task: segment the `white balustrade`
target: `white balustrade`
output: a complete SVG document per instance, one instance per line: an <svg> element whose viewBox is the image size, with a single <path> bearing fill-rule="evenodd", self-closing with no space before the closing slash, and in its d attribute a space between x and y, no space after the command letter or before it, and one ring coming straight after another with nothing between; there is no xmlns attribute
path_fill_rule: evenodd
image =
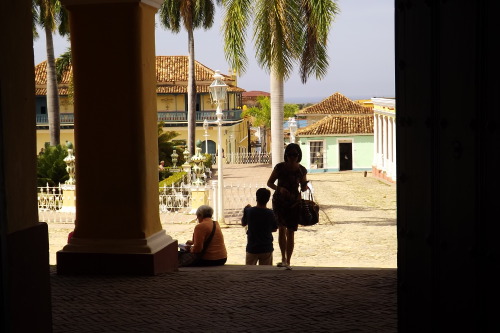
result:
<svg viewBox="0 0 500 333"><path fill-rule="evenodd" d="M217 186L213 183L205 185L190 185L185 182L185 177L182 182L168 186L159 187L159 211L160 219L163 224L174 223L191 223L194 219L193 214L190 214L195 207L191 207L192 197L192 189L206 189L208 192L208 201L210 206L217 207L216 198ZM240 225L243 209L247 204L256 205L256 199L255 197L257 189L266 186L265 184L225 184L224 189L224 215L226 224L235 225ZM74 223L75 219L75 212L63 211L63 186L52 187L48 186L39 188L38 201L39 220L48 223Z"/></svg>

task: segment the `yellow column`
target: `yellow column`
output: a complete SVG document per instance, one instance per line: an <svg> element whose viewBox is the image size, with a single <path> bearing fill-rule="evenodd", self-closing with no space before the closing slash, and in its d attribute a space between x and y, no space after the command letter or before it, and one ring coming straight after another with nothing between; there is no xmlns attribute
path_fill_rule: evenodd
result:
<svg viewBox="0 0 500 333"><path fill-rule="evenodd" d="M116 273L149 274L177 270L177 241L168 236L162 228L159 217L157 158L158 151L157 142L156 86L154 33L155 27L155 14L162 1L152 0L62 0L70 14L71 43L74 87L75 145L79 149L76 170L76 221L74 237L57 255L58 273Z"/></svg>

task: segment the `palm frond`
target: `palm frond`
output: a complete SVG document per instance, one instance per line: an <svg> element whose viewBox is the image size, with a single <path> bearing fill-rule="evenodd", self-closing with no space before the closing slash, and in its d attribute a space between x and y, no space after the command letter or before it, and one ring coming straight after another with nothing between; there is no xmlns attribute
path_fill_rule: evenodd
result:
<svg viewBox="0 0 500 333"><path fill-rule="evenodd" d="M297 1L287 1L283 0L275 1L261 1L258 2L259 6L256 11L257 12L254 24L255 28L253 38L255 45L257 59L260 65L269 70L273 70L276 76L282 79L287 79L291 74L298 55L299 48L298 43L302 32L300 23L300 3Z"/></svg>
<svg viewBox="0 0 500 333"><path fill-rule="evenodd" d="M339 11L335 1L329 0L304 0L301 7L302 13L302 19L305 23L305 27L301 40L302 40L303 48L300 59L300 74L302 83L306 83L309 76L314 73L317 79L321 79L326 75L328 67L328 57L327 53L328 35L331 25Z"/></svg>
<svg viewBox="0 0 500 333"><path fill-rule="evenodd" d="M31 8L33 20L32 21L32 26L33 40L35 40L39 37L38 33L37 28L36 28L39 23L39 8L37 4L37 0L32 0L32 8Z"/></svg>
<svg viewBox="0 0 500 333"><path fill-rule="evenodd" d="M65 7L63 7L60 1L56 1L56 21L58 24L58 31L61 36L68 36L70 32L69 25L69 14Z"/></svg>
<svg viewBox="0 0 500 333"><path fill-rule="evenodd" d="M180 7L180 1L176 0L165 0L162 4L159 10L159 14L160 20L161 25L175 33L179 33L181 24Z"/></svg>
<svg viewBox="0 0 500 333"><path fill-rule="evenodd" d="M224 37L224 49L226 58L230 65L236 72L241 73L245 72L248 62L245 51L246 35L246 30L253 15L253 8L251 0L223 0L222 3L224 8L222 32Z"/></svg>
<svg viewBox="0 0 500 333"><path fill-rule="evenodd" d="M69 47L66 52L62 54L57 58L55 63L56 67L56 73L57 81L61 83L64 74L69 68L71 64L71 50Z"/></svg>

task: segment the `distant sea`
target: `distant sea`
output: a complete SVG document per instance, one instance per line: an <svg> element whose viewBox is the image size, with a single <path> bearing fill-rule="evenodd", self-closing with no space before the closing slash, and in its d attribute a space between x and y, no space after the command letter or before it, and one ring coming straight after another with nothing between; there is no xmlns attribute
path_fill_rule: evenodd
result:
<svg viewBox="0 0 500 333"><path fill-rule="evenodd" d="M320 102L330 96L316 97L312 97L308 96L310 97L285 97L285 103L290 104L305 104L310 103L315 104ZM354 101L355 100L359 100L370 99L374 96L369 97L365 96L347 96L346 94L346 97Z"/></svg>

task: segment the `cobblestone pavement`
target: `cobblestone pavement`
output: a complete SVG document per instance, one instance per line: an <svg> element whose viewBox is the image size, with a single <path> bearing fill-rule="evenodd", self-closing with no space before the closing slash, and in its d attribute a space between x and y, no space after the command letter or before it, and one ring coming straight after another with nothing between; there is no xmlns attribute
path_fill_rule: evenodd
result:
<svg viewBox="0 0 500 333"><path fill-rule="evenodd" d="M179 272L150 276L131 277L127 276L57 276L53 265L51 270L53 313L53 332L272 332L397 332L396 269L324 269L301 267L289 271L274 267L227 266L208 269L196 268L181 268Z"/></svg>
<svg viewBox="0 0 500 333"><path fill-rule="evenodd" d="M244 261L244 232L234 227L224 229L232 259L225 266L214 268L181 268L179 272L150 276L58 276L55 266L51 266L53 332L309 332L397 332L397 307L395 185L385 184L359 173L349 174L333 173L309 175L315 186L315 197L323 208L317 238L311 228L299 229L293 270L289 271L277 267L241 266ZM229 182L235 182L250 176L256 182L265 182L271 169L263 165L227 168L224 177ZM64 246L71 224L61 225L50 223L51 256ZM182 241L192 233L192 224L165 224L166 231ZM230 235L235 232L241 232L235 238ZM185 215L186 222L194 217Z"/></svg>

